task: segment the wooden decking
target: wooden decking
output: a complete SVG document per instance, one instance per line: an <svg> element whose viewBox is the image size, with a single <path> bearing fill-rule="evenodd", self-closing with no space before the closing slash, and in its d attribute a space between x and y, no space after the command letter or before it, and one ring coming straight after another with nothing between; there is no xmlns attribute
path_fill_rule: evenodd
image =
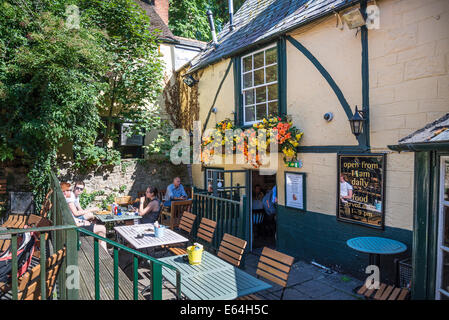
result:
<svg viewBox="0 0 449 320"><path fill-rule="evenodd" d="M80 237L81 244L81 248L78 252L78 261L80 273L80 283L79 300L95 300L94 261L93 237ZM101 247L99 248L100 276L100 296L101 300L114 300L114 293L113 258ZM133 300L133 283L119 267L119 296L120 300ZM139 285L139 300L147 300L140 293L141 289Z"/></svg>

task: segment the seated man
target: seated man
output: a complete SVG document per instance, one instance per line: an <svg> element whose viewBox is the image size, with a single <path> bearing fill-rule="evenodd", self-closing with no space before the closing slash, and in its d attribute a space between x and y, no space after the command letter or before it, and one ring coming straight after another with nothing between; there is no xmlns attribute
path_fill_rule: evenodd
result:
<svg viewBox="0 0 449 320"><path fill-rule="evenodd" d="M70 210L73 216L75 222L77 226L93 232L98 235L102 237L106 237L106 229L104 225L94 224L87 220L94 218L92 211L98 210L98 208L94 208L87 210L82 209L79 203L79 196L84 189L84 182L76 182L74 190L72 193L70 190L71 185L65 181L60 184ZM99 243L107 252L107 247L105 241L99 241Z"/></svg>
<svg viewBox="0 0 449 320"><path fill-rule="evenodd" d="M181 181L179 177L175 177L172 184L170 184L167 188L165 198L164 206L169 207L171 206L171 201L174 200L186 200L188 196L184 189L184 188L181 183Z"/></svg>

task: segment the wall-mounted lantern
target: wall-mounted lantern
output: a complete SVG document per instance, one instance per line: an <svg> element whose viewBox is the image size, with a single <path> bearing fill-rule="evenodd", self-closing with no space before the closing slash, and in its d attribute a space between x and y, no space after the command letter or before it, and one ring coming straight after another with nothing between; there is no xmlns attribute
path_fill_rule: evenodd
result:
<svg viewBox="0 0 449 320"><path fill-rule="evenodd" d="M342 19L347 25L349 29L352 29L357 28L363 26L366 22L361 12L358 8L355 8L347 12L342 15Z"/></svg>
<svg viewBox="0 0 449 320"><path fill-rule="evenodd" d="M357 137L358 136L362 133L363 129L364 123L366 120L365 115L365 111L361 110L358 110L357 106L356 106L354 116L349 120L350 124L352 133Z"/></svg>

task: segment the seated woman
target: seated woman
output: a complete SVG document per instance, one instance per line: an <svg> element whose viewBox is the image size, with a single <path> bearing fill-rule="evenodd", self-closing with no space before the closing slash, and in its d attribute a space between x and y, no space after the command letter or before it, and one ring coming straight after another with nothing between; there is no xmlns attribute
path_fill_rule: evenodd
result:
<svg viewBox="0 0 449 320"><path fill-rule="evenodd" d="M154 223L159 217L161 206L161 202L157 196L158 191L156 187L149 186L146 190L145 196L140 198L138 214L142 217L139 222L141 224L150 223Z"/></svg>
<svg viewBox="0 0 449 320"><path fill-rule="evenodd" d="M102 237L106 237L106 229L104 225L101 225L92 223L86 219L80 219L83 215L75 204L73 200L73 194L70 189L71 189L71 185L66 182L61 182L60 185L69 207L72 213L75 222L78 227L83 228L92 232ZM99 244L107 251L107 247L105 241L99 241Z"/></svg>

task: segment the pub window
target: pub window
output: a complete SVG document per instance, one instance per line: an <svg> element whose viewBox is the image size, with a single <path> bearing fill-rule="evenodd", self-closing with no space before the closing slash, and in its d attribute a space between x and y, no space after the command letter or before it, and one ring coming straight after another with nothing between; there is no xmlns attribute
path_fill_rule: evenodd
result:
<svg viewBox="0 0 449 320"><path fill-rule="evenodd" d="M271 114L278 114L279 95L278 88L278 52L276 44L241 57L241 92L243 99L243 124L248 125L259 122L264 118Z"/></svg>
<svg viewBox="0 0 449 320"><path fill-rule="evenodd" d="M217 172L217 186L220 187L224 187L224 172L220 170L216 170L208 169L206 171L207 178L207 182L206 186L210 185L208 184L213 184L213 172Z"/></svg>

